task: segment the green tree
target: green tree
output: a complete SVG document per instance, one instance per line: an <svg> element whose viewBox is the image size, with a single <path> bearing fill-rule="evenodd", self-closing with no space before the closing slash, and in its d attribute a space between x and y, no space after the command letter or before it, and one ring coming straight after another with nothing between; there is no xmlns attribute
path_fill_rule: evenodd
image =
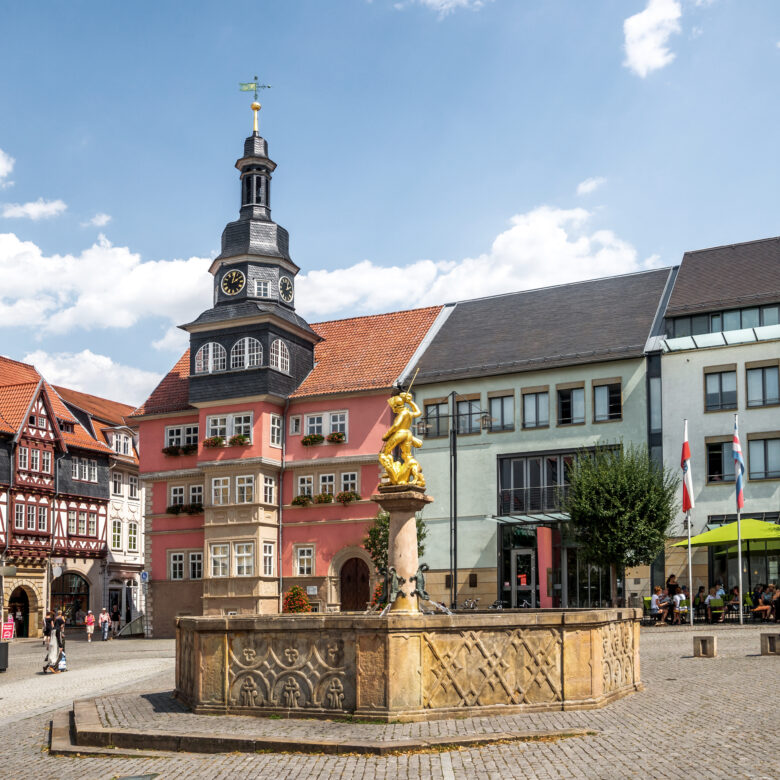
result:
<svg viewBox="0 0 780 780"><path fill-rule="evenodd" d="M283 602L283 613L306 613L311 612L311 607L307 595L301 586L293 585L289 591L285 594Z"/></svg>
<svg viewBox="0 0 780 780"><path fill-rule="evenodd" d="M632 445L625 447L598 447L595 452L579 453L568 472L569 489L563 505L570 516L579 543L588 561L611 569L612 603L616 601L616 573L618 569L651 564L663 549L671 522L677 510L676 495L680 478L651 459L646 447Z"/></svg>
<svg viewBox="0 0 780 780"><path fill-rule="evenodd" d="M382 572L387 571L388 561L389 531L389 514L380 510L371 526L369 527L367 536L363 540L364 547L371 558L377 571ZM425 551L424 541L427 536L428 532L424 522L418 512L416 519L418 550L418 557L422 557Z"/></svg>

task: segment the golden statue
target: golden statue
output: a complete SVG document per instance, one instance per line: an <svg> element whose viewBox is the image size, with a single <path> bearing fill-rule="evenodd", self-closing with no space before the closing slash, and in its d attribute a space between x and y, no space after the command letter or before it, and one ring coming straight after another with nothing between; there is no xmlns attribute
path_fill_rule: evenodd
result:
<svg viewBox="0 0 780 780"><path fill-rule="evenodd" d="M396 485L410 484L425 488L425 480L419 462L414 458L412 447L422 447L422 440L414 436L411 429L414 420L423 414L413 400L411 393L407 391L392 396L387 400L395 416L394 422L382 438L385 443L379 455L380 464L384 467L385 474L390 483ZM400 449L401 461L396 461L393 456L393 452L396 447Z"/></svg>

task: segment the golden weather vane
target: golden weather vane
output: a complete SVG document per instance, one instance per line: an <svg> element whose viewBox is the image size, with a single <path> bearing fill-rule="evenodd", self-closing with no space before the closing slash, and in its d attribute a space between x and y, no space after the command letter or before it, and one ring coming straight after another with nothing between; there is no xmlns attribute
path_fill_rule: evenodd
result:
<svg viewBox="0 0 780 780"><path fill-rule="evenodd" d="M254 101L251 106L254 113L254 117L253 132L258 133L258 113L261 108L261 105L258 101L258 92L259 90L271 88L271 85L263 84L260 83L257 76L255 74L253 82L239 82L240 91L245 92L254 92Z"/></svg>

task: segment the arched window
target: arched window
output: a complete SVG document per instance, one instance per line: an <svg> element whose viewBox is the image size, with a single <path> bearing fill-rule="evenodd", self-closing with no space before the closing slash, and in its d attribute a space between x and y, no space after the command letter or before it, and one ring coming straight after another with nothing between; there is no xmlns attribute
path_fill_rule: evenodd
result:
<svg viewBox="0 0 780 780"><path fill-rule="evenodd" d="M281 339L276 339L271 343L270 356L270 366L285 373L289 373L290 365L289 351L285 343Z"/></svg>
<svg viewBox="0 0 780 780"><path fill-rule="evenodd" d="M262 365L263 352L261 343L257 339L250 337L246 337L237 341L231 349L231 369L245 369Z"/></svg>
<svg viewBox="0 0 780 780"><path fill-rule="evenodd" d="M195 361L195 373L209 373L225 370L227 358L226 351L221 345L215 342L210 342L203 345L196 354Z"/></svg>

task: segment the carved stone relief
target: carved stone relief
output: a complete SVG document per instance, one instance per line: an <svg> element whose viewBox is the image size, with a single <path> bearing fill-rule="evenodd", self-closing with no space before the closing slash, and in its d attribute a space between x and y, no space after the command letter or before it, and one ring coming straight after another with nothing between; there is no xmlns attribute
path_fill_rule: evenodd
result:
<svg viewBox="0 0 780 780"><path fill-rule="evenodd" d="M618 622L605 625L601 627L603 666L603 688L605 694L634 683L634 628L631 622Z"/></svg>

